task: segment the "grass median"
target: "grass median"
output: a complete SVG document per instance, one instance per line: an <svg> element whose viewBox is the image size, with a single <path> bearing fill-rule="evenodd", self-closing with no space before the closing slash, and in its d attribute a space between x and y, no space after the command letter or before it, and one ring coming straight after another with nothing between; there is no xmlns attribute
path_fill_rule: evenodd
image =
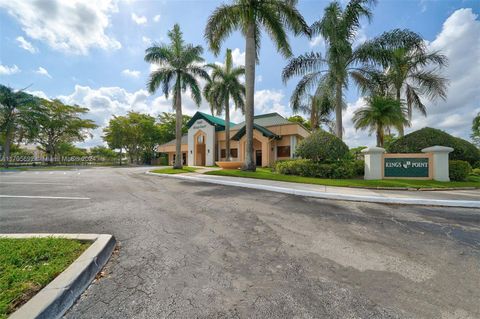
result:
<svg viewBox="0 0 480 319"><path fill-rule="evenodd" d="M471 187L480 188L480 176L469 176L467 181L458 182L454 181L450 182L442 182L430 180L413 180L399 179L377 180L349 179L327 179L280 174L273 172L269 169L263 168L257 168L256 172L252 172L237 170L220 170L207 172L204 174L211 175L250 178L299 183L323 185L327 186L348 187L371 188L413 188L417 189L422 188L444 188Z"/></svg>
<svg viewBox="0 0 480 319"><path fill-rule="evenodd" d="M152 173L167 174L175 174L188 173L195 172L196 170L196 168L186 166L182 166L184 167L180 169L176 169L171 167L153 170L151 171Z"/></svg>
<svg viewBox="0 0 480 319"><path fill-rule="evenodd" d="M0 238L0 319L5 318L26 302L64 270L76 259L77 259L90 244L70 239L56 238L34 238L22 239Z"/></svg>

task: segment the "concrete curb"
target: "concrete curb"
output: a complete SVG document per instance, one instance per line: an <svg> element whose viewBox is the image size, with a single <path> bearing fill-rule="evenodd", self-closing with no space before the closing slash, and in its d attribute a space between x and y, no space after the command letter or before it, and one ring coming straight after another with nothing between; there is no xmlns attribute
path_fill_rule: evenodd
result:
<svg viewBox="0 0 480 319"><path fill-rule="evenodd" d="M289 188L266 185L238 182L216 179L204 178L195 176L191 176L179 174L165 174L146 172L147 175L152 175L179 179L223 185L263 190L300 196L312 197L325 199L349 201L391 204L416 205L429 206L457 207L472 208L480 208L480 201L452 200L427 199L419 198L409 198L387 197L358 195L335 193L324 193L316 191L302 190L297 190Z"/></svg>
<svg viewBox="0 0 480 319"><path fill-rule="evenodd" d="M74 239L82 241L93 241L93 243L68 267L50 283L41 290L30 300L9 316L9 319L45 319L60 318L67 311L90 284L97 274L107 262L111 255L116 244L116 240L112 235L102 234L0 234L0 238L13 238L52 237Z"/></svg>

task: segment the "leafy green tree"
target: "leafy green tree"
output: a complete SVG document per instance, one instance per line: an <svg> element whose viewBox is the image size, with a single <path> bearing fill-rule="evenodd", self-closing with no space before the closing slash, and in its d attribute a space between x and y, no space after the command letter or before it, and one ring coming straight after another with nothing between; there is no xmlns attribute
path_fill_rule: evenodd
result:
<svg viewBox="0 0 480 319"><path fill-rule="evenodd" d="M377 146L382 147L384 146L384 142L385 130L391 127L399 127L408 124L406 110L402 108L401 103L391 97L387 97L374 95L374 96L367 98L367 107L360 108L359 110L355 111L353 118L353 122L356 129L368 129L372 132L376 132Z"/></svg>
<svg viewBox="0 0 480 319"><path fill-rule="evenodd" d="M60 156L61 160L66 157L79 157L86 156L87 154L86 150L75 146L72 143L68 142L62 142L57 146L56 153L59 157Z"/></svg>
<svg viewBox="0 0 480 319"><path fill-rule="evenodd" d="M175 139L176 123L176 115L173 113L162 112L158 117L158 123L162 132L161 137L157 144L162 144L170 141ZM182 136L188 133L188 129L187 124L192 117L187 115L182 115Z"/></svg>
<svg viewBox="0 0 480 319"><path fill-rule="evenodd" d="M230 4L223 4L216 8L209 18L205 31L205 37L212 52L217 55L220 50L222 44L234 30L239 30L245 39L245 84L246 90L245 113L246 143L246 156L244 169L255 171L255 163L253 153L253 128L254 106L255 74L255 64L258 62L262 28L266 31L275 44L279 52L286 57L290 57L292 53L286 31L291 30L295 35L304 34L309 34L309 29L301 14L296 8L297 0L232 0Z"/></svg>
<svg viewBox="0 0 480 319"><path fill-rule="evenodd" d="M447 86L448 80L440 75L440 70L448 64L448 60L446 56L437 51L429 51L426 43L421 36L409 30L394 29L394 30L386 32L374 39L363 44L361 48L360 60L372 62L383 67L383 72L386 76L387 83L396 96L397 101L406 103L408 118L411 121L414 108L426 116L427 112L426 107L421 98L426 98L430 100L434 100L438 98L446 99ZM399 131L400 136L404 136L404 128L400 126Z"/></svg>
<svg viewBox="0 0 480 319"><path fill-rule="evenodd" d="M217 115L221 115L224 111L225 115L225 133L227 161L230 161L230 99L234 101L235 108L244 111L245 86L240 81L240 77L245 74L245 67L234 67L233 65L231 49L227 49L224 65L210 64L207 66L212 69L211 80L204 88L204 95L209 102L213 111Z"/></svg>
<svg viewBox="0 0 480 319"><path fill-rule="evenodd" d="M471 137L475 144L480 147L480 112L479 112L472 122L472 133Z"/></svg>
<svg viewBox="0 0 480 319"><path fill-rule="evenodd" d="M15 91L11 88L1 85L0 86L0 131L4 138L4 166L8 168L9 162L11 144L16 140L21 140L26 137L31 138L37 133L37 125L38 121L43 115L43 110L36 97L22 91Z"/></svg>
<svg viewBox="0 0 480 319"><path fill-rule="evenodd" d="M118 117L114 116L109 122L108 126L103 129L104 136L102 136L103 140L107 143L109 148L113 150L118 149L119 151L119 164L122 165L123 154L123 150L126 144L126 140L125 117Z"/></svg>
<svg viewBox="0 0 480 319"><path fill-rule="evenodd" d="M41 102L44 107L44 114L38 122L37 135L31 140L39 144L39 148L46 153L49 162L58 155L58 146L62 143L71 143L84 141L87 137L91 136L90 130L97 128L97 126L92 120L82 118L89 110L88 108L63 104L60 100L51 100L42 99Z"/></svg>
<svg viewBox="0 0 480 319"><path fill-rule="evenodd" d="M201 55L204 52L202 47L184 43L183 35L178 24L175 24L173 28L168 34L170 41L169 45L164 44L154 45L146 50L145 61L156 64L160 67L151 73L147 86L150 93L154 93L160 87L166 98L168 98L170 93L173 95L172 103L176 113L176 159L174 164L174 168L182 168L181 142L182 134L182 92L185 93L189 88L193 101L199 106L201 102L201 90L197 79L209 79L208 73L198 64L204 61Z"/></svg>
<svg viewBox="0 0 480 319"><path fill-rule="evenodd" d="M118 155L115 151L107 147L103 146L96 146L90 149L90 154L95 157L101 158L107 161L109 161L115 159Z"/></svg>
<svg viewBox="0 0 480 319"><path fill-rule="evenodd" d="M312 36L322 36L326 43L326 55L316 52L307 53L299 56L289 61L282 74L284 82L296 76L302 76L292 95L292 104L293 108L312 91L322 88L320 95L317 91L315 95L333 97L335 110L335 129L337 137L342 139L343 133L342 112L345 106L343 99L343 91L348 88L349 78L356 72L360 70L358 54L357 50L353 49L353 44L359 30L361 18L371 19L372 15L371 6L376 1L372 0L351 0L343 10L339 1L332 2L325 8L323 17L311 26Z"/></svg>
<svg viewBox="0 0 480 319"><path fill-rule="evenodd" d="M162 131L159 125L156 124L155 118L147 114L143 114L136 112L130 112L123 116L118 116L114 117L109 121L109 125L104 130L104 134L103 138L111 148L125 149L129 157L130 163L140 164L142 157L147 160L151 159L158 141L162 139L161 137Z"/></svg>

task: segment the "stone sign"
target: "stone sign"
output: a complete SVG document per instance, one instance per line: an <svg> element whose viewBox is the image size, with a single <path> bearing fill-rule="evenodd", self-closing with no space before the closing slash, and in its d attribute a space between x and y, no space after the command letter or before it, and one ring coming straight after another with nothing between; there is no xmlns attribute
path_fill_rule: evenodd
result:
<svg viewBox="0 0 480 319"><path fill-rule="evenodd" d="M428 156L418 158L412 157L388 157L384 156L384 172L383 176L386 178L393 177L403 177L424 178L428 178L429 176L430 161ZM385 154L388 155L396 155L394 154Z"/></svg>
<svg viewBox="0 0 480 319"><path fill-rule="evenodd" d="M385 149L378 147L370 147L363 150L365 161L365 174L364 179L369 180L395 178L418 179L433 179L439 181L449 181L449 167L448 163L449 157L449 153L453 151L451 147L437 146L434 146L422 149L422 153L400 154L386 154Z"/></svg>

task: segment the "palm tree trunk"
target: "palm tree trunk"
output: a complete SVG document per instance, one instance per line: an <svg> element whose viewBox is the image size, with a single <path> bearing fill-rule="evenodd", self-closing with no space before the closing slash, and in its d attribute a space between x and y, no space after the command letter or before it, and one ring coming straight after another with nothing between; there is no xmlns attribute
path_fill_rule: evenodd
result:
<svg viewBox="0 0 480 319"><path fill-rule="evenodd" d="M120 148L119 159L119 164L121 167L122 163L122 148Z"/></svg>
<svg viewBox="0 0 480 319"><path fill-rule="evenodd" d="M311 130L314 131L315 131L318 125L318 118L317 120L318 113L317 113L315 97L312 100L311 108L310 121Z"/></svg>
<svg viewBox="0 0 480 319"><path fill-rule="evenodd" d="M400 104L401 100L401 95L400 88L397 88L396 91L396 99ZM399 136L402 137L404 136L404 128L402 124L398 129Z"/></svg>
<svg viewBox="0 0 480 319"><path fill-rule="evenodd" d="M4 157L4 167L7 168L8 168L9 165L10 153L11 134L11 129L7 128L7 129L5 137Z"/></svg>
<svg viewBox="0 0 480 319"><path fill-rule="evenodd" d="M251 171L255 171L256 168L253 153L254 153L253 146L253 138L254 96L255 74L256 53L255 38L255 25L251 22L248 26L246 37L245 66L245 81L246 93L245 116L246 140L246 144L244 170Z"/></svg>
<svg viewBox="0 0 480 319"><path fill-rule="evenodd" d="M225 130L226 150L226 161L231 161L230 148L230 119L229 102L229 98L228 93L225 99Z"/></svg>
<svg viewBox="0 0 480 319"><path fill-rule="evenodd" d="M343 85L341 81L337 81L336 88L336 97L335 95L336 103L335 107L336 125L336 136L341 139L343 139L343 134L342 113L342 85Z"/></svg>
<svg viewBox="0 0 480 319"><path fill-rule="evenodd" d="M377 140L377 147L383 147L384 142L383 139L383 128L381 126L377 126L376 138Z"/></svg>
<svg viewBox="0 0 480 319"><path fill-rule="evenodd" d="M181 89L179 84L179 80L176 85L177 85L176 92L175 91L176 97L175 109L176 111L176 155L175 162L173 168L177 169L181 169L183 166L183 159L181 151L182 128L182 118L181 95Z"/></svg>

